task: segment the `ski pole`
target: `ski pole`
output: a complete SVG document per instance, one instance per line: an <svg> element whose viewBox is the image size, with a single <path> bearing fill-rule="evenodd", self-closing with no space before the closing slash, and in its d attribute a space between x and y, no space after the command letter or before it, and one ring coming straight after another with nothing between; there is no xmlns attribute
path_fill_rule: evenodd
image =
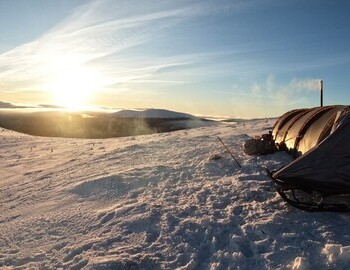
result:
<svg viewBox="0 0 350 270"><path fill-rule="evenodd" d="M234 160L240 169L241 167L242 169L242 167L238 161L237 160L232 153L224 143L220 137L217 137L222 144L229 153Z"/></svg>

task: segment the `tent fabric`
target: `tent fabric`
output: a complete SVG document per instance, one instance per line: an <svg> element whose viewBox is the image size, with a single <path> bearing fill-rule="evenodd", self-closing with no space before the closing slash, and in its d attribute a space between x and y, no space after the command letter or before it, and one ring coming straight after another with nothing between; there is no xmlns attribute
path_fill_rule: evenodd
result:
<svg viewBox="0 0 350 270"><path fill-rule="evenodd" d="M297 152L299 157L272 175L278 184L283 186L290 190L297 189L319 192L324 195L350 194L350 106L331 106L327 107L310 109L298 112L299 117L292 123L289 121L283 125L274 126L278 129L282 129L289 122L288 130L283 131L288 133L285 138L296 137L292 151ZM274 134L278 135L279 131L277 129ZM281 137L276 136L277 140ZM292 145L288 144L288 148Z"/></svg>
<svg viewBox="0 0 350 270"><path fill-rule="evenodd" d="M282 116L277 121L273 128L273 132L272 132L276 144L281 145L285 145L286 148L291 151L294 157L300 156L318 144L323 139L328 136L338 113L349 107L345 106L328 106L326 107L319 107L307 109L301 109L288 112Z"/></svg>
<svg viewBox="0 0 350 270"><path fill-rule="evenodd" d="M281 116L276 122L273 129L272 135L276 138L277 134L281 128L283 126L284 126L287 121L294 116L302 111L307 110L305 109L297 109L288 112Z"/></svg>
<svg viewBox="0 0 350 270"><path fill-rule="evenodd" d="M312 128L306 128L304 135L300 139L296 147L300 153L305 153L330 134L331 129L335 120L335 112L338 112L338 108L332 108L326 111L321 111L322 115L317 115L312 124Z"/></svg>
<svg viewBox="0 0 350 270"><path fill-rule="evenodd" d="M289 112L280 118L280 121L277 121L273 129L272 135L274 136L275 143L279 143L286 142L286 136L291 127L296 121L300 117L307 112L305 109L303 110L298 110Z"/></svg>

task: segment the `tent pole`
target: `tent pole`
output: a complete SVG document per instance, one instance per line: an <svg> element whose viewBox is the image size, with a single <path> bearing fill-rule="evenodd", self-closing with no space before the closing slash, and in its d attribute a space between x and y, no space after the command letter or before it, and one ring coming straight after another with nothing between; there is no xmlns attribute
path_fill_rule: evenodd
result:
<svg viewBox="0 0 350 270"><path fill-rule="evenodd" d="M323 80L321 80L320 83L321 87L320 92L320 106L323 107Z"/></svg>

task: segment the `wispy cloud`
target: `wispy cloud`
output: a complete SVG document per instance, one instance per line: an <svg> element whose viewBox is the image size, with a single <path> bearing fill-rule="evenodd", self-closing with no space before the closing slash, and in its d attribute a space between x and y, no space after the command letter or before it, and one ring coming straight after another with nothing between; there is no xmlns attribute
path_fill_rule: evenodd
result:
<svg viewBox="0 0 350 270"><path fill-rule="evenodd" d="M320 80L313 78L294 78L290 81L284 82L277 80L276 76L272 74L269 74L264 81L258 82L253 82L250 86L243 88L238 85L233 85L230 91L225 91L225 94L230 94L233 100L237 100L241 103L246 104L249 102L257 107L261 107L261 111L271 109L271 105L276 112L279 107L281 112L285 111L289 108L293 108L303 106L309 106L309 101L306 97L307 94L320 90Z"/></svg>
<svg viewBox="0 0 350 270"><path fill-rule="evenodd" d="M50 88L52 82L68 80L72 77L79 77L101 94L106 94L110 97L115 93L129 94L133 92L148 91L153 93L159 90L171 91L175 89L183 92L202 93L204 104L219 91L227 91L237 103L245 104L266 104L267 100L275 104L289 104L293 101L291 97L297 93L301 95L318 89L318 80L313 78L297 78L287 81L278 81L274 75L269 75L261 80L255 79L277 70L282 73L291 65L270 65L265 61L268 57L266 48L252 43L240 43L237 36L237 42L228 42L223 46L214 38L223 36L215 35L214 31L227 27L224 17L230 17L224 12L230 12L230 16L263 3L258 0L223 0L219 2L211 0L149 0L145 1L133 0L96 0L90 1L73 11L71 15L41 36L31 42L19 46L0 55L0 86L2 92L13 93L30 93L36 96ZM211 29L210 20L222 23ZM228 88L236 78L238 82L236 87ZM206 41L210 42L209 46L200 46ZM225 101L219 100L220 108ZM203 37L207 33L214 37ZM299 70L300 65L291 68ZM226 30L221 33L230 33Z"/></svg>
<svg viewBox="0 0 350 270"><path fill-rule="evenodd" d="M214 5L209 1L203 4L197 1L181 1L176 4L172 1L118 1L98 0L86 4L78 9L68 18L39 38L31 42L22 45L0 55L0 79L6 91L24 91L45 90L49 81L60 78L60 74L79 69L84 71L81 75L94 73L99 78L100 88L115 86L129 82L150 82L157 83L161 82L174 83L184 82L170 79L157 78L153 75L166 68L189 64L196 60L191 56L173 56L163 57L155 55L128 54L128 50L154 40L168 29L184 22L184 20L211 12L209 7Z"/></svg>

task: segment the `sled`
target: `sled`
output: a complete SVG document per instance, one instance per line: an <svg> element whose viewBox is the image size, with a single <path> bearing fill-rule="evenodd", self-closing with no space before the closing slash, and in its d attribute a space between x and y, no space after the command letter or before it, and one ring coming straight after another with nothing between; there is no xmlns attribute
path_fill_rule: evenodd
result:
<svg viewBox="0 0 350 270"><path fill-rule="evenodd" d="M296 186L288 185L284 185L282 181L273 177L273 173L266 169L267 174L271 178L275 185L276 190L283 200L292 206L305 211L312 212L345 212L350 211L350 194L326 195L320 192L311 189L307 190Z"/></svg>

